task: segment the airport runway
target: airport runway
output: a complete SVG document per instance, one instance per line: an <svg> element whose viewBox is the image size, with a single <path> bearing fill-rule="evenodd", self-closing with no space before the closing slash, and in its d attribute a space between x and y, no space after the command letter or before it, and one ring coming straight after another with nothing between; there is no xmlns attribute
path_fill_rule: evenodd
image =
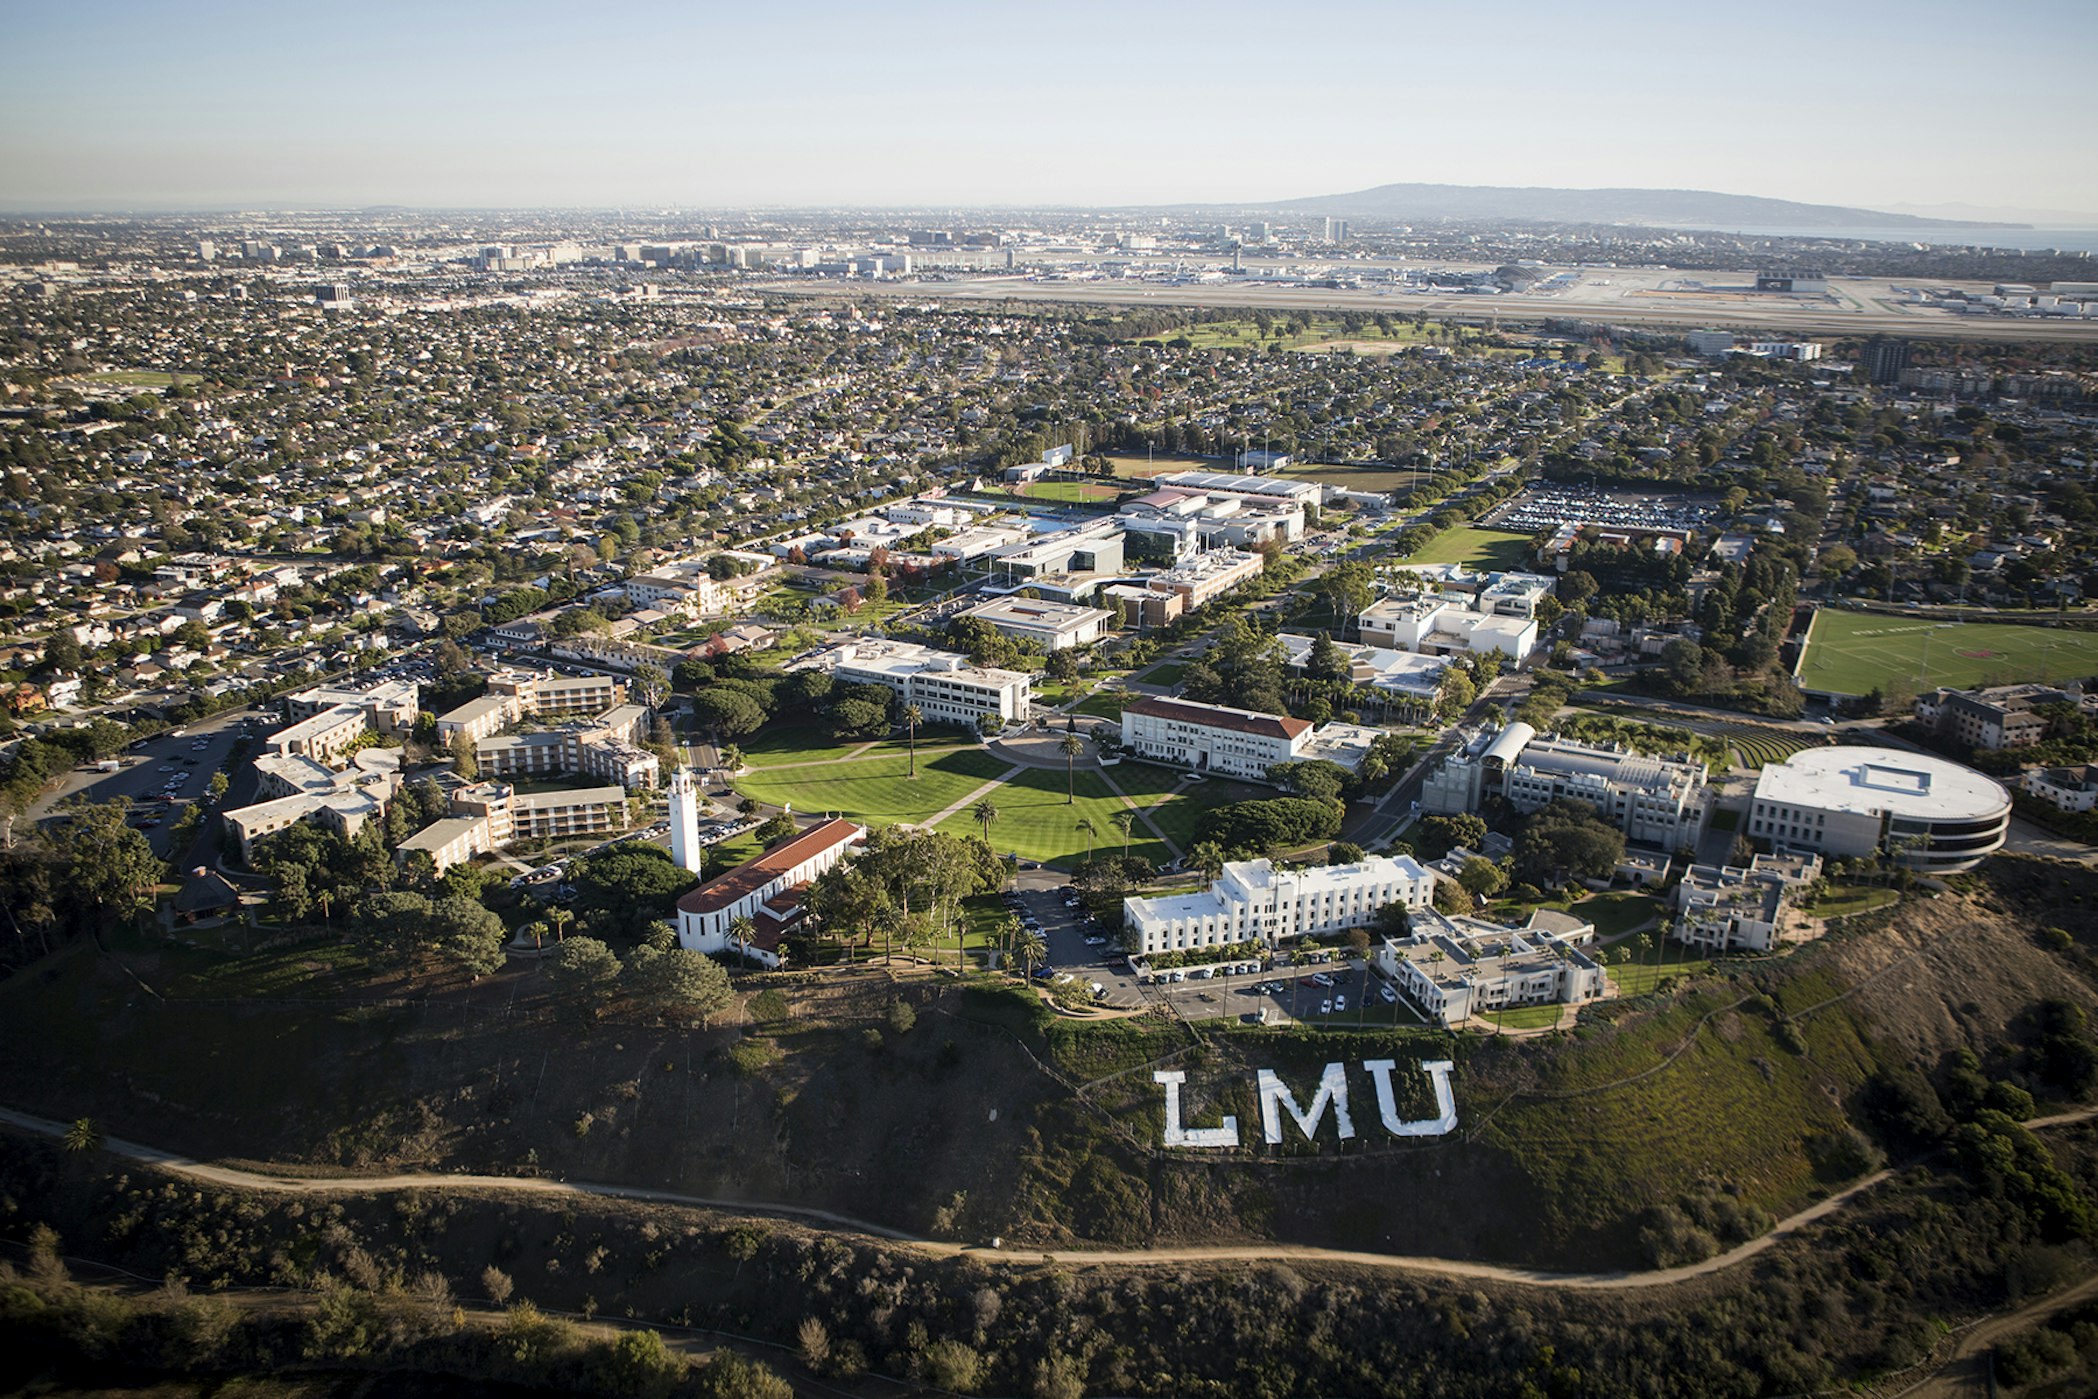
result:
<svg viewBox="0 0 2098 1399"><path fill-rule="evenodd" d="M1665 291L1659 284L1686 280L1673 269L1584 269L1583 284L1566 293L1544 296L1421 293L1392 288L1323 288L1236 282L1178 285L1136 281L1038 281L1023 277L972 277L946 281L857 281L850 284L775 282L766 291L830 298L875 295L956 303L1039 302L1121 307L1174 306L1226 309L1341 311L1408 316L1420 312L1442 322L1525 324L1554 319L1669 329L1723 329L1754 334L1864 337L1881 333L1905 338L2044 343L2098 343L2098 321L1961 316L1934 310L1891 310L1878 303L1892 296L1886 280L1839 279L1832 284L1840 300L1817 306L1797 298L1721 292ZM1706 272L1689 277L1715 284L1740 280L1731 274ZM1608 279L1608 285L1589 285L1589 276Z"/></svg>

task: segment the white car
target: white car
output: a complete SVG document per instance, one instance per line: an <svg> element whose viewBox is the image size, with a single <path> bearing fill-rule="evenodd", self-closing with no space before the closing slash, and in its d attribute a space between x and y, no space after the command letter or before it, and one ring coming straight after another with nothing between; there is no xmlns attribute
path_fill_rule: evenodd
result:
<svg viewBox="0 0 2098 1399"><path fill-rule="evenodd" d="M1334 1004L1332 1000L1328 999L1321 1002L1319 1013L1322 1015L1329 1015L1333 1012Z"/></svg>
<svg viewBox="0 0 2098 1399"><path fill-rule="evenodd" d="M1329 974L1321 972L1313 975L1312 980L1314 985L1329 988L1334 985L1334 978Z"/></svg>
<svg viewBox="0 0 2098 1399"><path fill-rule="evenodd" d="M1333 1005L1336 1012L1344 1012L1347 1008L1347 996L1344 994L1339 994L1334 998Z"/></svg>

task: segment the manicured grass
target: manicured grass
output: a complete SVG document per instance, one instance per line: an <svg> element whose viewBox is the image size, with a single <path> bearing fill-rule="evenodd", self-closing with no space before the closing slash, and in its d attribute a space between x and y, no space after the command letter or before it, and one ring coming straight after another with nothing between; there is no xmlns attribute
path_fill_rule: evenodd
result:
<svg viewBox="0 0 2098 1399"><path fill-rule="evenodd" d="M1420 551L1401 560L1401 564L1461 564L1473 570L1520 570L1528 567L1528 548L1531 535L1465 526L1443 532Z"/></svg>
<svg viewBox="0 0 2098 1399"><path fill-rule="evenodd" d="M1559 1020L1564 1009L1561 1004L1553 1004L1522 1007L1504 1011L1489 1013L1483 1019L1504 1029L1515 1030L1546 1028L1555 1025Z"/></svg>
<svg viewBox="0 0 2098 1399"><path fill-rule="evenodd" d="M1134 678L1141 683L1160 686L1171 686L1179 683L1186 670L1186 663L1178 660L1162 662L1145 671L1137 672Z"/></svg>
<svg viewBox="0 0 2098 1399"><path fill-rule="evenodd" d="M1117 690L1099 690L1070 707L1072 712L1110 719L1119 719L1126 702L1136 697L1128 692Z"/></svg>
<svg viewBox="0 0 2098 1399"><path fill-rule="evenodd" d="M1024 487L1024 496L1029 499L1073 503L1101 503L1114 501L1125 488L1111 483L1087 481L1044 480L1030 483Z"/></svg>
<svg viewBox="0 0 2098 1399"><path fill-rule="evenodd" d="M1212 778L1182 786L1183 775L1179 770L1140 762L1125 762L1110 770L1114 783L1140 807L1144 808L1152 823L1185 854L1195 842L1194 827L1206 812L1220 805L1276 795L1271 790Z"/></svg>
<svg viewBox="0 0 2098 1399"><path fill-rule="evenodd" d="M999 854L1017 853L1020 857L1069 867L1085 858L1088 837L1075 827L1078 819L1091 819L1098 832L1091 840L1094 852L1121 853L1123 840L1109 818L1124 808L1097 772L1081 771L1074 774L1075 803L1066 803L1066 773L1052 768L1026 768L991 795L1000 813L990 829L990 843ZM1129 853L1160 862L1169 857L1164 847L1139 821L1128 846ZM939 829L955 835L981 834L981 826L966 809L943 821Z"/></svg>
<svg viewBox="0 0 2098 1399"><path fill-rule="evenodd" d="M1822 746L1828 741L1826 735L1789 731L1759 725L1729 724L1721 727L1718 734L1738 756L1744 769L1754 770L1770 764L1781 763L1794 754L1808 748Z"/></svg>
<svg viewBox="0 0 2098 1399"><path fill-rule="evenodd" d="M1600 894L1576 903L1570 911L1594 923L1599 938L1606 939L1615 937L1664 914L1665 910L1661 900L1654 895L1633 891L1617 891Z"/></svg>
<svg viewBox="0 0 2098 1399"><path fill-rule="evenodd" d="M1606 965L1606 974L1624 996L1637 996L1653 990L1662 980L1670 977L1692 975L1702 971L1709 965L1706 960L1678 947L1670 946L1663 951L1660 963L1656 966L1650 956L1644 961L1637 960L1638 949L1634 947L1635 961L1622 965Z"/></svg>
<svg viewBox="0 0 2098 1399"><path fill-rule="evenodd" d="M1948 623L1888 615L1820 609L1814 617L1798 673L1802 689L1858 696L1893 686L1912 689L2068 679L2098 672L2098 633L2035 625L1970 622Z"/></svg>
<svg viewBox="0 0 2098 1399"><path fill-rule="evenodd" d="M1148 456L1141 454L1109 454L1108 459L1119 478L1147 478L1155 475L1186 471L1232 472L1236 468L1229 459L1215 459L1159 453Z"/></svg>
<svg viewBox="0 0 2098 1399"><path fill-rule="evenodd" d="M754 770L737 781L738 791L759 801L777 805L791 803L796 813L836 812L854 819L882 824L923 822L1005 771L1008 765L979 749L958 749L936 754L919 753L917 779L907 779L908 758L897 753L806 768Z"/></svg>
<svg viewBox="0 0 2098 1399"><path fill-rule="evenodd" d="M1893 904L1899 901L1899 893L1891 888L1861 885L1838 885L1802 908L1811 916L1825 919L1863 912Z"/></svg>
<svg viewBox="0 0 2098 1399"><path fill-rule="evenodd" d="M906 753L909 741L901 735L875 741L870 749L866 739L833 739L821 724L776 723L737 743L747 766L754 768L776 767L784 764L833 761L866 747L868 755ZM964 730L946 726L921 725L916 739L921 758L928 753L974 744Z"/></svg>

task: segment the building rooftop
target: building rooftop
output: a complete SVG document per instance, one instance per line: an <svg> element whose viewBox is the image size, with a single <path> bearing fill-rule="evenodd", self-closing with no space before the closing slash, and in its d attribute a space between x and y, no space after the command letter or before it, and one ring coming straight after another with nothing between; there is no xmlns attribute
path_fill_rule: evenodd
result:
<svg viewBox="0 0 2098 1399"><path fill-rule="evenodd" d="M1755 788L1755 800L1871 815L1883 814L1935 821L1990 818L2010 807L2010 795L1999 782L1958 764L1928 755L1875 747L1837 746L1800 751L1783 763L1764 767Z"/></svg>
<svg viewBox="0 0 2098 1399"><path fill-rule="evenodd" d="M679 898L677 907L682 912L698 914L718 913L751 895L804 862L828 850L857 840L864 832L853 822L831 818L769 849Z"/></svg>
<svg viewBox="0 0 2098 1399"><path fill-rule="evenodd" d="M1275 738L1293 739L1313 728L1307 720L1208 704L1147 697L1126 705L1123 711L1171 721Z"/></svg>

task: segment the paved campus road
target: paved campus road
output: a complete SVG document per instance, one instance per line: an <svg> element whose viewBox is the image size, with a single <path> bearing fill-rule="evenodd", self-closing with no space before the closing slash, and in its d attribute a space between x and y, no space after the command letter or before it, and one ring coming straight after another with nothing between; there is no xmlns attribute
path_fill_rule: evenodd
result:
<svg viewBox="0 0 2098 1399"><path fill-rule="evenodd" d="M373 1194L407 1190L443 1190L557 1196L584 1196L686 1206L803 1220L875 1236L934 1259L965 1255L980 1263L1027 1267L1046 1265L1147 1267L1206 1262L1265 1262L1283 1260L1346 1265L1571 1290L1602 1291L1668 1286L1733 1268L1825 1217L1892 1174L1885 1169L1778 1223L1769 1233L1694 1265L1645 1272L1561 1273L1456 1260L1274 1244L1122 1250L1011 1250L922 1239L872 1222L814 1208L767 1202L725 1199L615 1184L433 1172L362 1176L276 1176L201 1162L164 1150L107 1137L101 1150L189 1178L227 1187L283 1194ZM0 1122L40 1135L63 1137L69 1125L0 1107ZM2096 1107L2027 1122L2030 1131L2077 1123L2098 1117Z"/></svg>

